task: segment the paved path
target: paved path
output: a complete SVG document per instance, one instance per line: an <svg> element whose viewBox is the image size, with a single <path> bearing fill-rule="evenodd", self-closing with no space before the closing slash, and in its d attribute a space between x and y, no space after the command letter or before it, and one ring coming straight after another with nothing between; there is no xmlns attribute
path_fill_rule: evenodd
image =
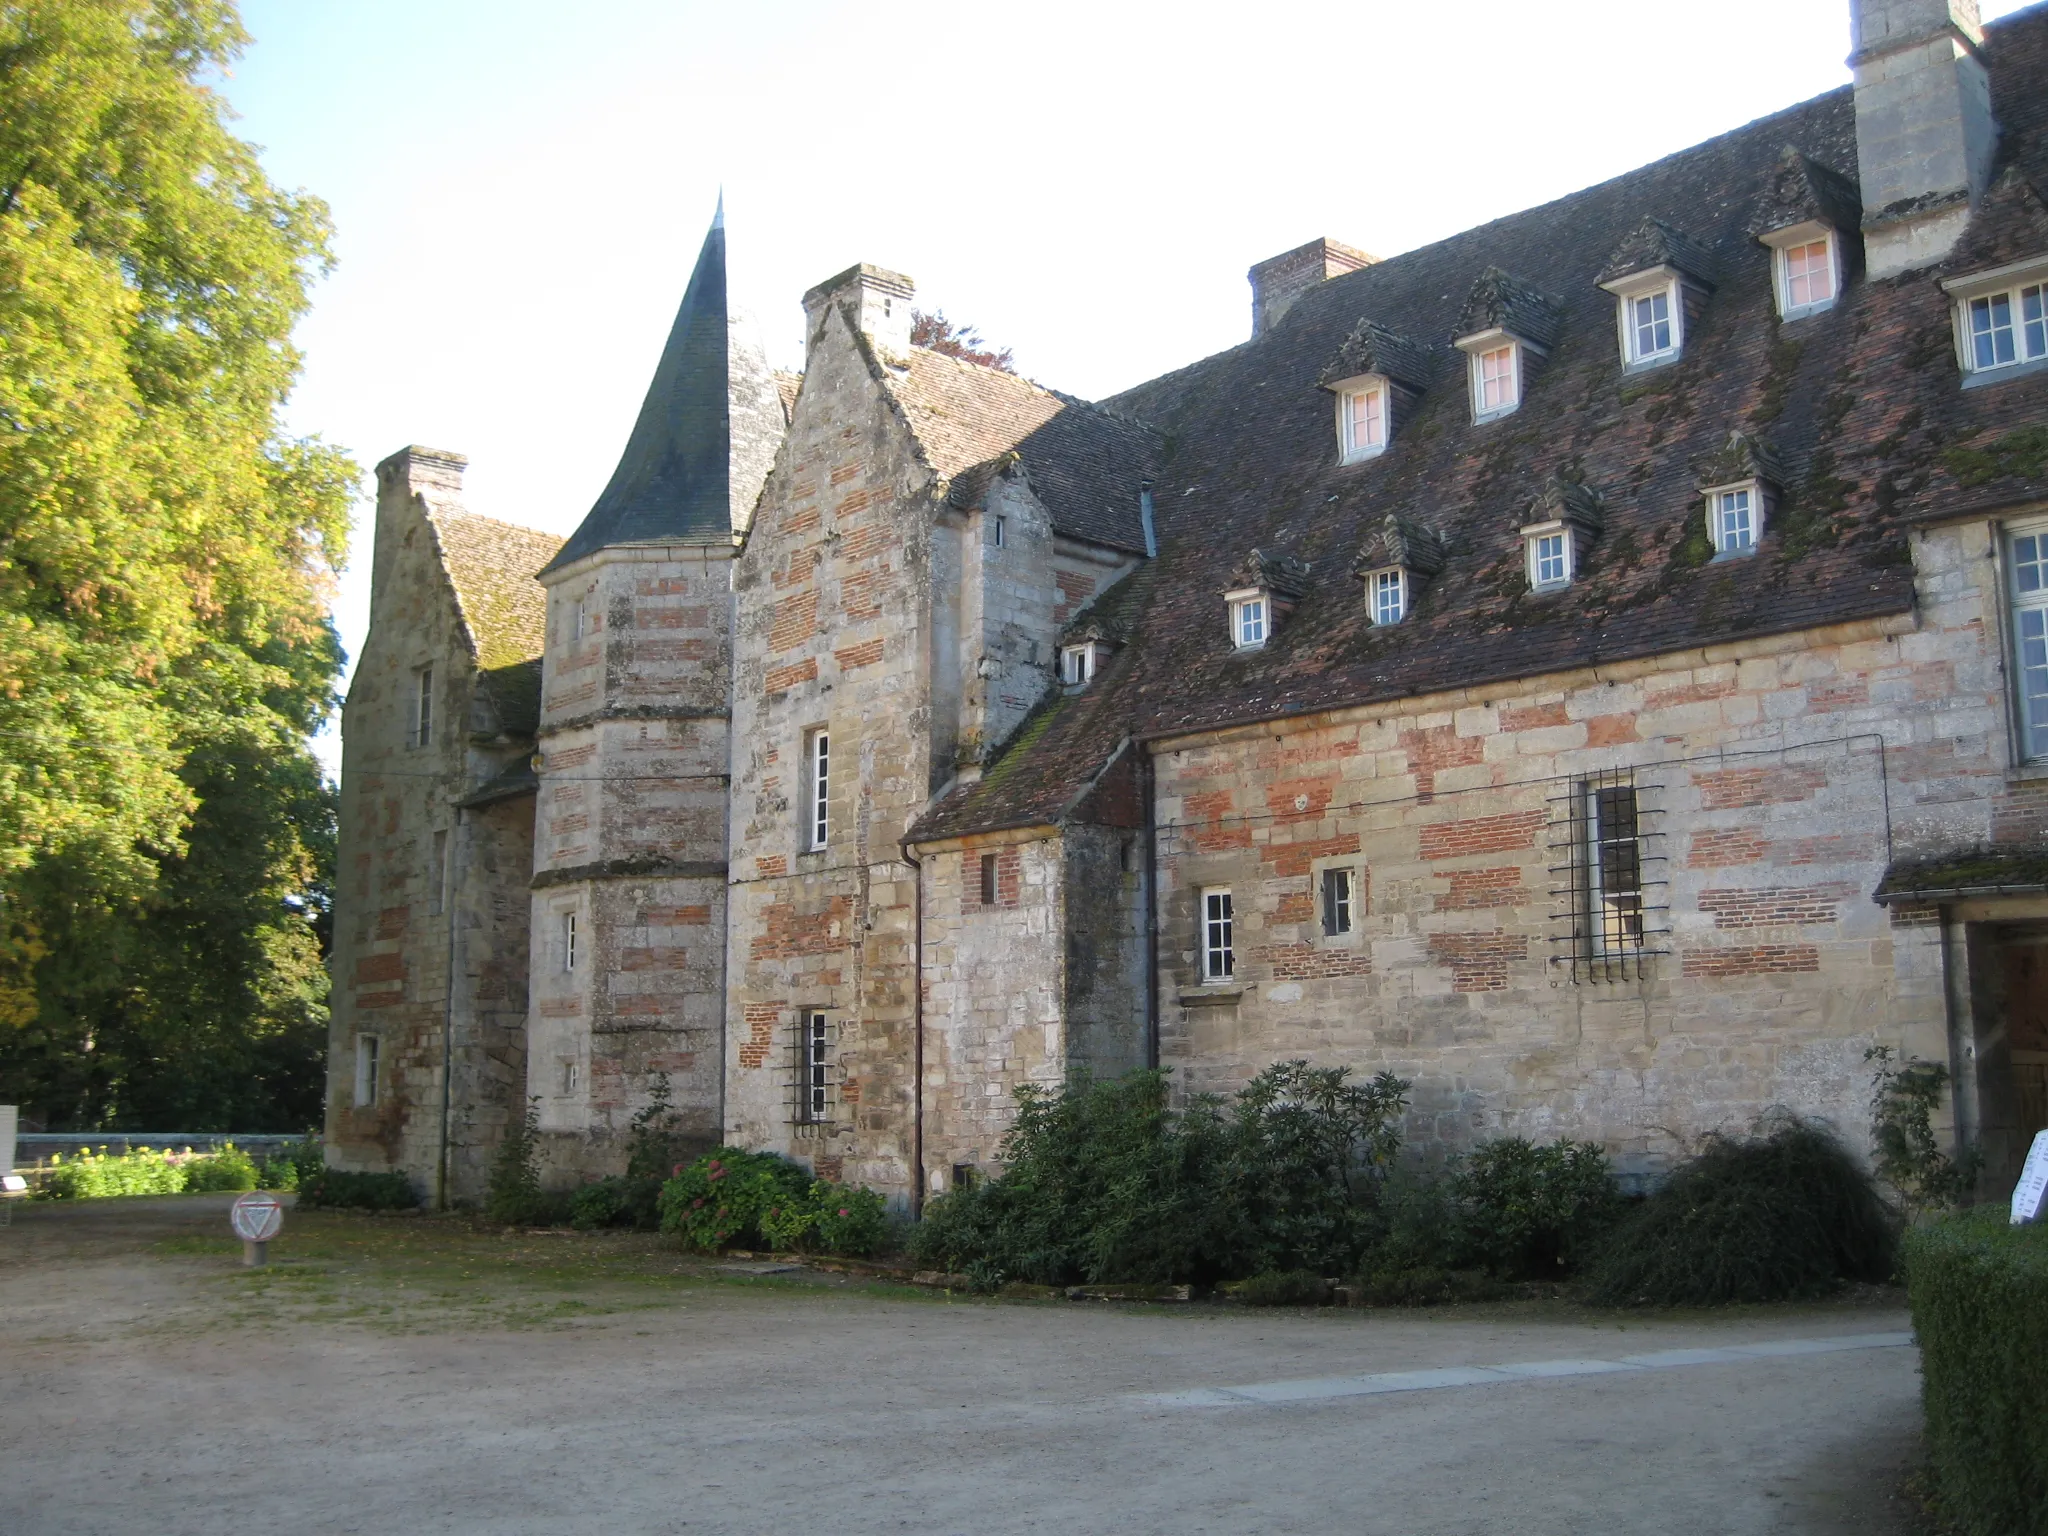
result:
<svg viewBox="0 0 2048 1536"><path fill-rule="evenodd" d="M45 1247L30 1262L0 1263L0 1299L25 1326L0 1343L0 1528L10 1536L175 1536L205 1532L524 1533L765 1532L1356 1533L1429 1536L1906 1532L1894 1490L1917 1451L1917 1365L1899 1313L1885 1307L1788 1309L1730 1318L1648 1322L1526 1307L1461 1318L896 1301L735 1281L640 1297L627 1309L542 1328L439 1326L409 1337L345 1322L229 1329L193 1325L189 1305L225 1263ZM91 1317L180 1318L94 1333Z"/></svg>

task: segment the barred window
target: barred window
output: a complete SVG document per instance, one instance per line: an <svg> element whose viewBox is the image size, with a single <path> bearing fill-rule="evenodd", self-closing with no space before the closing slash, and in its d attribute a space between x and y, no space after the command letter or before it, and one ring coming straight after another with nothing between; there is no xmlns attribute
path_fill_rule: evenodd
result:
<svg viewBox="0 0 2048 1536"><path fill-rule="evenodd" d="M1614 770L1563 781L1552 803L1559 812L1551 834L1554 961L1570 965L1574 981L1618 980L1645 975L1643 960L1657 952L1669 929L1662 923L1665 880L1660 873L1665 856L1658 851L1664 834L1656 828L1658 813L1646 798L1653 785L1641 784L1632 770Z"/></svg>
<svg viewBox="0 0 2048 1536"><path fill-rule="evenodd" d="M1233 899L1229 888L1213 888L1202 891L1203 928L1202 937L1202 979L1209 982L1229 980L1234 974L1233 920Z"/></svg>
<svg viewBox="0 0 2048 1536"><path fill-rule="evenodd" d="M1637 797L1633 784L1607 785L1592 783L1585 787L1586 802L1588 895L1587 928L1592 956L1605 957L1641 949L1643 941L1643 880Z"/></svg>
<svg viewBox="0 0 2048 1536"><path fill-rule="evenodd" d="M823 1125L831 1120L833 1076L834 1070L832 1031L828 1015L821 1011L805 1011L799 1021L796 1121L804 1125Z"/></svg>

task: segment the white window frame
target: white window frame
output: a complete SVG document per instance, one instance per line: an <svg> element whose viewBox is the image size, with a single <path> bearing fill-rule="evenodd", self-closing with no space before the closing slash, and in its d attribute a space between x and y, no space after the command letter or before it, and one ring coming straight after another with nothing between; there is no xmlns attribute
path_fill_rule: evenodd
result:
<svg viewBox="0 0 2048 1536"><path fill-rule="evenodd" d="M1525 526L1520 530L1525 544L1526 573L1531 592L1560 591L1570 586L1576 577L1576 540L1570 525L1560 520ZM1542 542L1553 538L1561 539L1564 575L1557 578L1544 578L1540 571L1540 549Z"/></svg>
<svg viewBox="0 0 2048 1536"><path fill-rule="evenodd" d="M558 945L561 962L561 969L564 974L571 974L577 969L579 958L580 923L578 910L574 908L560 910L558 926Z"/></svg>
<svg viewBox="0 0 2048 1536"><path fill-rule="evenodd" d="M1385 379L1378 375L1365 375L1339 383L1335 388L1337 404L1337 427L1341 463L1350 464L1374 458L1385 452L1391 433L1391 393ZM1376 402L1368 426L1377 429L1361 439L1357 430L1356 404L1360 401Z"/></svg>
<svg viewBox="0 0 2048 1536"><path fill-rule="evenodd" d="M1321 937L1328 942L1348 941L1358 930L1358 895L1360 883L1356 867L1338 863L1320 868L1316 875L1317 920ZM1343 886L1341 898L1334 897L1332 886L1340 880ZM1341 918L1341 926L1331 926Z"/></svg>
<svg viewBox="0 0 2048 1536"><path fill-rule="evenodd" d="M381 1067L381 1036L375 1033L361 1032L354 1037L353 1089L353 1103L356 1108L372 1108L379 1102Z"/></svg>
<svg viewBox="0 0 2048 1536"><path fill-rule="evenodd" d="M434 666L430 662L414 669L413 677L412 722L408 744L418 749L431 745L434 725L433 694Z"/></svg>
<svg viewBox="0 0 2048 1536"><path fill-rule="evenodd" d="M1686 312L1684 282L1675 268L1659 266L1601 285L1616 296L1618 337L1623 367L1633 369L1660 366L1681 357L1685 343ZM1661 297L1665 300L1666 345L1646 348L1641 344L1636 307Z"/></svg>
<svg viewBox="0 0 2048 1536"><path fill-rule="evenodd" d="M1639 953L1644 948L1646 896L1644 883L1640 801L1635 784L1592 780L1581 783L1578 790L1585 798L1584 809L1587 910L1584 915L1588 955L1597 960ZM1609 837L1601 817L1600 796L1626 791L1633 805L1634 830L1626 837ZM1624 889L1608 890L1606 848L1633 844L1634 884Z"/></svg>
<svg viewBox="0 0 2048 1536"><path fill-rule="evenodd" d="M1793 321L1834 308L1843 290L1842 243L1838 234L1831 226L1817 220L1766 233L1761 240L1772 249L1773 286L1779 316L1782 320ZM1829 293L1824 299L1795 303L1791 291L1792 274L1789 265L1791 254L1818 243L1826 246Z"/></svg>
<svg viewBox="0 0 2048 1536"><path fill-rule="evenodd" d="M558 1096L565 1098L574 1098L581 1088L580 1060L573 1056L558 1058Z"/></svg>
<svg viewBox="0 0 2048 1536"><path fill-rule="evenodd" d="M1407 570L1403 567L1395 566L1367 571L1365 578L1368 618L1375 627L1399 624L1408 614L1410 584ZM1391 591L1391 603L1382 601Z"/></svg>
<svg viewBox="0 0 2048 1536"><path fill-rule="evenodd" d="M1468 353L1468 376L1472 420L1477 424L1499 419L1518 410L1525 393L1526 370L1524 353L1525 345L1519 338L1498 329L1459 340L1457 345ZM1486 360L1502 352L1508 353L1509 399L1491 407L1485 403Z"/></svg>
<svg viewBox="0 0 2048 1536"><path fill-rule="evenodd" d="M1060 680L1065 687L1083 687L1093 679L1096 667L1096 647L1091 641L1079 644L1062 646Z"/></svg>
<svg viewBox="0 0 2048 1536"><path fill-rule="evenodd" d="M1201 979L1206 984L1220 984L1233 980L1235 972L1234 936L1234 903L1231 888L1227 886L1201 887L1200 894L1198 946Z"/></svg>
<svg viewBox="0 0 2048 1536"><path fill-rule="evenodd" d="M2048 364L2048 257L2040 257L1960 278L1943 280L1942 286L1951 296L1955 346L1959 364L1966 377L1989 377ZM2002 303L2006 305L2013 356L1999 360L1994 349L1992 361L1980 363L1977 356L1975 320L1976 306Z"/></svg>
<svg viewBox="0 0 2048 1536"><path fill-rule="evenodd" d="M1760 546L1771 507L1771 498L1762 482L1753 479L1707 488L1703 494L1707 527L1717 558L1742 558L1754 554ZM1724 497L1745 497L1749 526L1749 542L1745 545L1734 544L1723 525Z"/></svg>
<svg viewBox="0 0 2048 1536"><path fill-rule="evenodd" d="M2014 717L2018 761L2028 764L2048 764L2048 519L2012 523L2003 528L2000 546L2005 570L2004 585L2013 661L2011 706ZM2021 563L2019 549L2022 540L2034 541L2035 560ZM2030 693L2028 671L2037 673L2041 692ZM2021 584L2032 573L2040 584L2030 591ZM2039 658L2039 665L2029 666L2029 655ZM2029 574L2024 566L2040 568Z"/></svg>
<svg viewBox="0 0 2048 1536"><path fill-rule="evenodd" d="M806 733L804 740L804 823L802 846L806 852L822 851L828 844L830 823L831 751L829 727L816 727Z"/></svg>
<svg viewBox="0 0 2048 1536"><path fill-rule="evenodd" d="M1262 648L1270 638L1273 628L1273 607L1271 593L1262 590L1252 589L1225 594L1229 609L1230 635L1233 647L1240 650L1254 650Z"/></svg>
<svg viewBox="0 0 2048 1536"><path fill-rule="evenodd" d="M797 1028L796 1122L800 1125L819 1126L832 1124L834 1116L833 1074L836 1064L836 1029L828 1011L819 1009L804 1009L799 1014Z"/></svg>

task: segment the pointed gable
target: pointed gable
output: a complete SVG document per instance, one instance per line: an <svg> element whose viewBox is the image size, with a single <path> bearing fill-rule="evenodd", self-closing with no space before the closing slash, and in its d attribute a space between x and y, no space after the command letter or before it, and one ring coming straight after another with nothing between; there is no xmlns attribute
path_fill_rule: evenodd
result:
<svg viewBox="0 0 2048 1536"><path fill-rule="evenodd" d="M1434 367L1427 348L1369 319L1361 319L1319 379L1324 388L1331 388L1346 380L1374 374L1419 395L1426 387Z"/></svg>
<svg viewBox="0 0 2048 1536"><path fill-rule="evenodd" d="M1601 286L1662 267L1670 268L1705 286L1712 287L1716 264L1708 248L1661 219L1647 217L1615 248L1595 282Z"/></svg>
<svg viewBox="0 0 2048 1536"><path fill-rule="evenodd" d="M1808 223L1821 223L1849 236L1860 230L1862 214L1860 195L1852 181L1787 144L1747 227L1750 234L1758 236Z"/></svg>
<svg viewBox="0 0 2048 1536"><path fill-rule="evenodd" d="M563 545L558 536L464 512L431 512L429 522L476 661L480 683L495 710L501 729L517 734L530 734L537 728L546 619L546 593L536 577Z"/></svg>
<svg viewBox="0 0 2048 1536"><path fill-rule="evenodd" d="M708 233L634 427L609 484L552 564L559 568L607 546L668 542L730 542L733 537L729 345L725 234L721 215Z"/></svg>
<svg viewBox="0 0 2048 1536"><path fill-rule="evenodd" d="M1554 345L1561 331L1562 315L1561 305L1533 285L1515 277L1499 267L1487 267L1475 281L1453 332L1456 339L1498 330L1545 348Z"/></svg>

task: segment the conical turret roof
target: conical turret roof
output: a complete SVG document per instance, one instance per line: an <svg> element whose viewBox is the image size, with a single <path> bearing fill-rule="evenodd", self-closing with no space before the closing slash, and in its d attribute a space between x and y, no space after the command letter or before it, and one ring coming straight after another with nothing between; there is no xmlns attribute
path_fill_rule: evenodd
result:
<svg viewBox="0 0 2048 1536"><path fill-rule="evenodd" d="M547 569L556 570L603 548L621 545L699 541L730 542L733 533L729 337L725 232L722 205L706 237L631 435L607 487Z"/></svg>

